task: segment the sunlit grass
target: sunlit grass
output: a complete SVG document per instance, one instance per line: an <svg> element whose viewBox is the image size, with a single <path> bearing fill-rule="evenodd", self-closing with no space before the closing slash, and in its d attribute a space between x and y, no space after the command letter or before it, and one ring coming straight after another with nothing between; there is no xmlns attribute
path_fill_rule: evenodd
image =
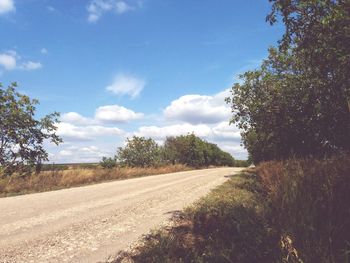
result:
<svg viewBox="0 0 350 263"><path fill-rule="evenodd" d="M189 167L182 165L169 165L171 166L166 166L154 168L123 168L105 169L97 167L90 169L79 169L81 168L63 170L49 171L44 171L38 174L31 174L33 175L23 177L14 175L10 177L0 178L0 196L6 196L38 192L60 189L107 181L114 180L126 179L144 176L161 174L189 170Z"/></svg>

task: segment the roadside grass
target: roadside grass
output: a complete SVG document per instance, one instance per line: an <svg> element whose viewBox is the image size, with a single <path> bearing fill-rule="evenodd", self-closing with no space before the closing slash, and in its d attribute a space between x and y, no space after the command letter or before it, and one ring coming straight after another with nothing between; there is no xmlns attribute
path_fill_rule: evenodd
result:
<svg viewBox="0 0 350 263"><path fill-rule="evenodd" d="M0 197L10 196L24 194L55 190L65 188L115 180L128 179L137 177L161 174L190 170L192 169L184 165L170 165L156 168L123 168L105 169L97 167L85 169L77 168L79 169L74 169L47 171L43 171L38 174L34 174L27 176L15 176L0 178Z"/></svg>
<svg viewBox="0 0 350 263"><path fill-rule="evenodd" d="M264 207L262 203L261 187L255 175L250 173L243 173L231 178L222 185L215 189L207 196L201 199L192 206L187 208L173 219L173 226L154 231L143 238L141 244L130 252L121 252L113 262L231 262L277 262L279 238L264 219Z"/></svg>
<svg viewBox="0 0 350 263"><path fill-rule="evenodd" d="M283 162L273 161L264 163L258 166L257 171L266 195L266 216L284 241L285 248L292 242L296 250L290 249L289 255L297 253L304 262L334 263L343 262L350 263L350 155L341 154L322 159L307 158L301 159L291 159Z"/></svg>

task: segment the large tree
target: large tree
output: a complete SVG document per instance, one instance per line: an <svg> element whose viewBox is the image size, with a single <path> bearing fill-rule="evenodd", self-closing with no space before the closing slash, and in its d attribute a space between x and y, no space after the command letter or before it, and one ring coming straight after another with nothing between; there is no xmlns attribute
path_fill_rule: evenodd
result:
<svg viewBox="0 0 350 263"><path fill-rule="evenodd" d="M17 83L12 83L7 89L3 89L0 82L0 174L6 175L10 175L16 172L20 174L25 174L31 172L34 165L38 169L43 161L48 161L48 155L43 146L44 141L50 141L56 144L60 143L61 139L55 134L56 128L55 123L58 122L59 114L56 112L45 116L39 120L35 119L35 112L38 101L21 94L16 91Z"/></svg>
<svg viewBox="0 0 350 263"><path fill-rule="evenodd" d="M226 101L231 104L233 115L232 122L236 122L242 130L242 139L254 162L273 159L283 159L292 156L304 156L309 155L320 156L339 151L350 151L350 107L349 103L350 93L350 10L349 1L311 0L300 1L272 0L272 12L267 18L273 25L281 16L285 25L285 32L278 47L269 49L269 56L263 63L260 69L242 74L242 83L234 85L231 91L233 95Z"/></svg>
<svg viewBox="0 0 350 263"><path fill-rule="evenodd" d="M160 148L154 140L150 138L147 139L143 137L134 136L131 138L127 138L127 142L125 147L119 147L117 152L116 159L119 164L123 166L134 167L149 167L159 165L160 161Z"/></svg>

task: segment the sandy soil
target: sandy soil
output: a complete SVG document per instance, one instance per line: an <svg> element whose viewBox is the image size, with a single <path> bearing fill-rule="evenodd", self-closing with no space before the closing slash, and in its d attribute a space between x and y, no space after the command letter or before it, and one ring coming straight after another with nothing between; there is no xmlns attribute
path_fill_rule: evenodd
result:
<svg viewBox="0 0 350 263"><path fill-rule="evenodd" d="M126 249L141 236L148 233L152 229L166 223L173 213L192 203L211 189L227 180L227 176L241 170L240 168L218 168L183 172L118 181L55 191L0 199L0 262L95 262L107 260L109 256L114 255L120 250Z"/></svg>

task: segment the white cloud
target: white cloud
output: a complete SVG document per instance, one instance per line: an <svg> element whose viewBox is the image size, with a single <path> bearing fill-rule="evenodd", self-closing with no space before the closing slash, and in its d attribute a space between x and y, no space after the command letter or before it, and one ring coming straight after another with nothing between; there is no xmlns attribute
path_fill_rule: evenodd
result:
<svg viewBox="0 0 350 263"><path fill-rule="evenodd" d="M124 74L118 74L115 78L112 84L106 87L106 90L111 92L117 95L128 95L132 98L136 97L140 94L143 89L145 85L145 81L136 77L130 75Z"/></svg>
<svg viewBox="0 0 350 263"><path fill-rule="evenodd" d="M28 70L34 70L42 68L42 64L40 62L26 61L25 63L24 61L20 67L21 69Z"/></svg>
<svg viewBox="0 0 350 263"><path fill-rule="evenodd" d="M182 121L193 124L206 123L217 123L222 121L229 120L231 111L229 106L224 101L225 97L229 95L228 89L213 96L199 95L186 95L179 98L171 102L171 104L164 110L164 114L167 119L171 120L175 120Z"/></svg>
<svg viewBox="0 0 350 263"><path fill-rule="evenodd" d="M147 137L151 137L158 140L162 140L169 136L173 136L186 135L192 133L202 138L206 138L215 141L230 141L235 143L240 142L241 137L238 128L235 126L229 125L229 122L222 122L216 125L200 124L194 125L187 123L177 124L166 126L158 127L160 126L143 126L138 129L133 135Z"/></svg>
<svg viewBox="0 0 350 263"><path fill-rule="evenodd" d="M0 15L3 14L16 10L15 9L14 1L12 0L0 0Z"/></svg>
<svg viewBox="0 0 350 263"><path fill-rule="evenodd" d="M95 121L89 118L84 117L78 113L74 112L67 112L69 113L64 113L61 118L61 121L64 122L70 123L78 125L86 125L93 124Z"/></svg>
<svg viewBox="0 0 350 263"><path fill-rule="evenodd" d="M46 48L42 48L40 51L41 54L46 55L48 54L48 50Z"/></svg>
<svg viewBox="0 0 350 263"><path fill-rule="evenodd" d="M131 110L121 106L115 105L108 105L106 106L102 106L97 109L95 113L95 118L97 121L109 123L117 123L124 122L132 120L140 119L144 116L143 113L137 113Z"/></svg>
<svg viewBox="0 0 350 263"><path fill-rule="evenodd" d="M23 60L20 55L18 55L16 51L10 50L3 53L0 53L0 65L3 69L8 71L17 69L26 70L34 70L42 68L42 64L39 62L27 61L23 61Z"/></svg>
<svg viewBox="0 0 350 263"><path fill-rule="evenodd" d="M69 156L73 155L73 152L69 150L61 150L60 152L59 150L59 155L64 156Z"/></svg>
<svg viewBox="0 0 350 263"><path fill-rule="evenodd" d="M213 136L217 139L215 140L235 141L239 142L241 139L240 131L239 130L236 126L228 124L230 123L228 122L222 122L217 125L213 127L212 132L213 132Z"/></svg>
<svg viewBox="0 0 350 263"><path fill-rule="evenodd" d="M17 64L16 59L16 57L10 54L3 53L1 54L0 52L0 65L6 70L11 70L15 69Z"/></svg>
<svg viewBox="0 0 350 263"><path fill-rule="evenodd" d="M63 122L61 122L56 124L57 128L57 134L62 137L64 141L87 141L96 139L96 137L109 136L119 136L124 134L124 131L116 127L108 127L95 125L85 126L77 126L69 123Z"/></svg>
<svg viewBox="0 0 350 263"><path fill-rule="evenodd" d="M166 126L162 127L154 126L144 126L139 128L138 131L134 132L134 135L139 136L147 137L151 137L158 140L163 140L168 136L173 136L186 135L190 133L193 133L201 137L206 137L210 135L211 133L211 128L206 125L202 125L180 124L176 124L174 125Z"/></svg>
<svg viewBox="0 0 350 263"><path fill-rule="evenodd" d="M50 153L49 156L51 162L61 163L65 163L98 162L105 156L112 156L114 151L105 150L103 146L87 145L77 146L73 146L68 144L64 144L60 146L62 149L55 153Z"/></svg>
<svg viewBox="0 0 350 263"><path fill-rule="evenodd" d="M97 22L104 13L109 12L114 12L118 14L122 14L132 10L136 9L130 5L125 1L119 0L92 0L87 7L88 15L88 21L92 23Z"/></svg>
<svg viewBox="0 0 350 263"><path fill-rule="evenodd" d="M61 121L76 125L89 125L106 124L121 123L139 119L145 115L142 113L138 113L119 105L107 105L105 106L101 106L96 109L94 118L87 118L76 112L72 112L64 113L61 118Z"/></svg>

